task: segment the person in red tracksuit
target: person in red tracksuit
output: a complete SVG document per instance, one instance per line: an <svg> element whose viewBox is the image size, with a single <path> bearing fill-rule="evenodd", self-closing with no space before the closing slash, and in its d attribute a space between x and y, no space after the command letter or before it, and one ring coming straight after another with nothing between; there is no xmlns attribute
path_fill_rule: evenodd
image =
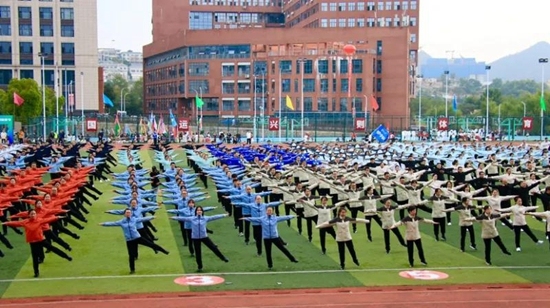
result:
<svg viewBox="0 0 550 308"><path fill-rule="evenodd" d="M1 224L13 227L21 227L25 229L26 242L30 244L33 263L34 275L35 278L39 276L39 264L43 262L43 249L45 248L53 252L63 258L67 259L68 261L72 261L72 258L58 248L53 246L47 241L45 239L43 232L43 225L56 221L59 217L54 216L46 218L38 218L35 210L29 210L28 212L29 218L24 220L4 222Z"/></svg>

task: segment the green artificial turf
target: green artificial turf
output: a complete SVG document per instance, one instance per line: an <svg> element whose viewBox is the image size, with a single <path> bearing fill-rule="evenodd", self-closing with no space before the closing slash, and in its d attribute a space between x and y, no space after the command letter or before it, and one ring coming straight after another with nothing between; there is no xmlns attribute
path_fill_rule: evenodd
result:
<svg viewBox="0 0 550 308"><path fill-rule="evenodd" d="M336 243L331 237L327 237L327 255L322 255L319 243L318 230L314 230L312 243L308 243L305 224L303 235L298 235L295 219L289 228L284 222L279 225L280 235L289 243L288 248L300 262L296 264L292 263L274 247L273 251L274 271L268 271L265 256L257 257L254 242L247 246L234 228L232 216L210 223L208 228L215 232L209 237L229 259L230 263L224 263L203 245L203 260L205 274L223 277L225 282L214 286L188 287L175 284L174 279L185 274L194 274L197 267L194 259L183 244L178 223L170 219L164 208L156 212L156 218L153 223L157 229L158 244L171 252L168 256L160 254L156 255L148 248L140 247L140 257L136 264L136 274L130 277L125 242L120 228L98 226L100 222L119 220L119 216L104 214L106 210L123 207L111 204L109 200L115 195L109 182L96 182L95 186L104 193L99 200L93 202L85 230L76 232L81 236L80 240L63 237L73 247L72 256L75 261L69 262L51 254L47 255L45 263L41 267L41 279L32 279L32 263L29 257L29 248L24 242L24 237L11 233L7 236L16 248L12 250L2 249L7 255L0 260L0 298L66 295L209 291L302 288L404 285L469 284L478 283L550 283L550 278L546 273L550 267L548 241L537 247L527 236L522 234L522 252L515 252L513 232L502 226L498 225L503 241L513 255L506 256L493 244L492 267L485 266L479 224L475 225L476 239L479 250L462 253L458 250L459 236L458 217L453 213L453 226L447 226L447 242L436 242L433 237L432 225L421 226L424 249L429 266L417 266L416 270L431 269L450 274L447 280L425 281L400 278L399 271L409 270L406 249L400 246L392 233L392 250L390 254L385 254L382 232L377 224L373 224L373 242L367 242L364 225L359 225L357 233L353 234L355 246L361 266L357 268L351 261L351 257L347 254L347 271L340 271ZM224 213L217 202L213 184L210 180L208 192L213 197L198 203L204 206L219 206L208 215ZM544 239L544 224L528 217L528 222L539 239ZM151 167L153 151L141 151L145 169ZM124 171L124 166L117 166L113 172ZM179 159L183 159L183 151L178 149ZM420 212L421 216L426 217L430 214Z"/></svg>

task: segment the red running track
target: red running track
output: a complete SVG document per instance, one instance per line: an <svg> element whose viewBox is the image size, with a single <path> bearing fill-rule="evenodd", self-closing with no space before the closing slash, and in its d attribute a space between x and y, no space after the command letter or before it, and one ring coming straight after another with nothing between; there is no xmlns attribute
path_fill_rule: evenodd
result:
<svg viewBox="0 0 550 308"><path fill-rule="evenodd" d="M13 300L0 300L0 307L35 308L105 308L109 307L126 308L146 307L151 308L178 308L182 307L211 308L240 308L265 307L269 308L304 307L334 308L367 307L400 307L414 305L420 307L439 307L443 304L447 308L474 306L478 308L503 307L550 307L550 285L475 285L471 286L369 288L323 289L258 291L244 292L199 292L176 294L153 294L90 296L55 298L44 298Z"/></svg>

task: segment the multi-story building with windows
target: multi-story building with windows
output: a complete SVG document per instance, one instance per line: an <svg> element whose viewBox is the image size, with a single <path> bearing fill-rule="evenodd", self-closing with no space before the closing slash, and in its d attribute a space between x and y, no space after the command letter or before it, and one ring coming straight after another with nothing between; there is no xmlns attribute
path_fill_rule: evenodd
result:
<svg viewBox="0 0 550 308"><path fill-rule="evenodd" d="M28 78L35 79L40 86L43 74L45 86L56 87L60 95L73 94L74 107L77 112L82 109L81 97L84 97L84 111L96 111L103 108L101 90L99 86L97 50L97 0L0 0L0 87L6 87L12 78ZM44 64L44 72L41 71Z"/></svg>
<svg viewBox="0 0 550 308"><path fill-rule="evenodd" d="M280 106L289 113L284 102L287 95L293 100L296 111L325 112L363 115L374 97L380 107L376 114L409 118L409 99L413 95L417 61L419 13L419 1L279 0L153 0L153 42L144 47L144 111L165 114L171 108L181 117L195 117L194 96L202 95L204 103L203 116L250 117L254 111L263 109L269 115L277 115ZM353 54L345 54L344 45L354 45L356 50Z"/></svg>

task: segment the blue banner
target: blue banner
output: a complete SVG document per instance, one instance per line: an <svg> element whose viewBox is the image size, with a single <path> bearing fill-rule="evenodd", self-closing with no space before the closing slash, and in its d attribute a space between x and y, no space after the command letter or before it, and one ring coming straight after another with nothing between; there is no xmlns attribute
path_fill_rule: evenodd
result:
<svg viewBox="0 0 550 308"><path fill-rule="evenodd" d="M455 94L453 97L452 107L454 111L457 111L458 107L458 104L457 97Z"/></svg>
<svg viewBox="0 0 550 308"><path fill-rule="evenodd" d="M390 133L389 132L387 128L383 125L381 124L373 131L372 135L378 142L382 143L386 142L389 138Z"/></svg>
<svg viewBox="0 0 550 308"><path fill-rule="evenodd" d="M104 94L103 95L103 100L104 104L108 106L109 107L114 107L114 104L109 97Z"/></svg>

